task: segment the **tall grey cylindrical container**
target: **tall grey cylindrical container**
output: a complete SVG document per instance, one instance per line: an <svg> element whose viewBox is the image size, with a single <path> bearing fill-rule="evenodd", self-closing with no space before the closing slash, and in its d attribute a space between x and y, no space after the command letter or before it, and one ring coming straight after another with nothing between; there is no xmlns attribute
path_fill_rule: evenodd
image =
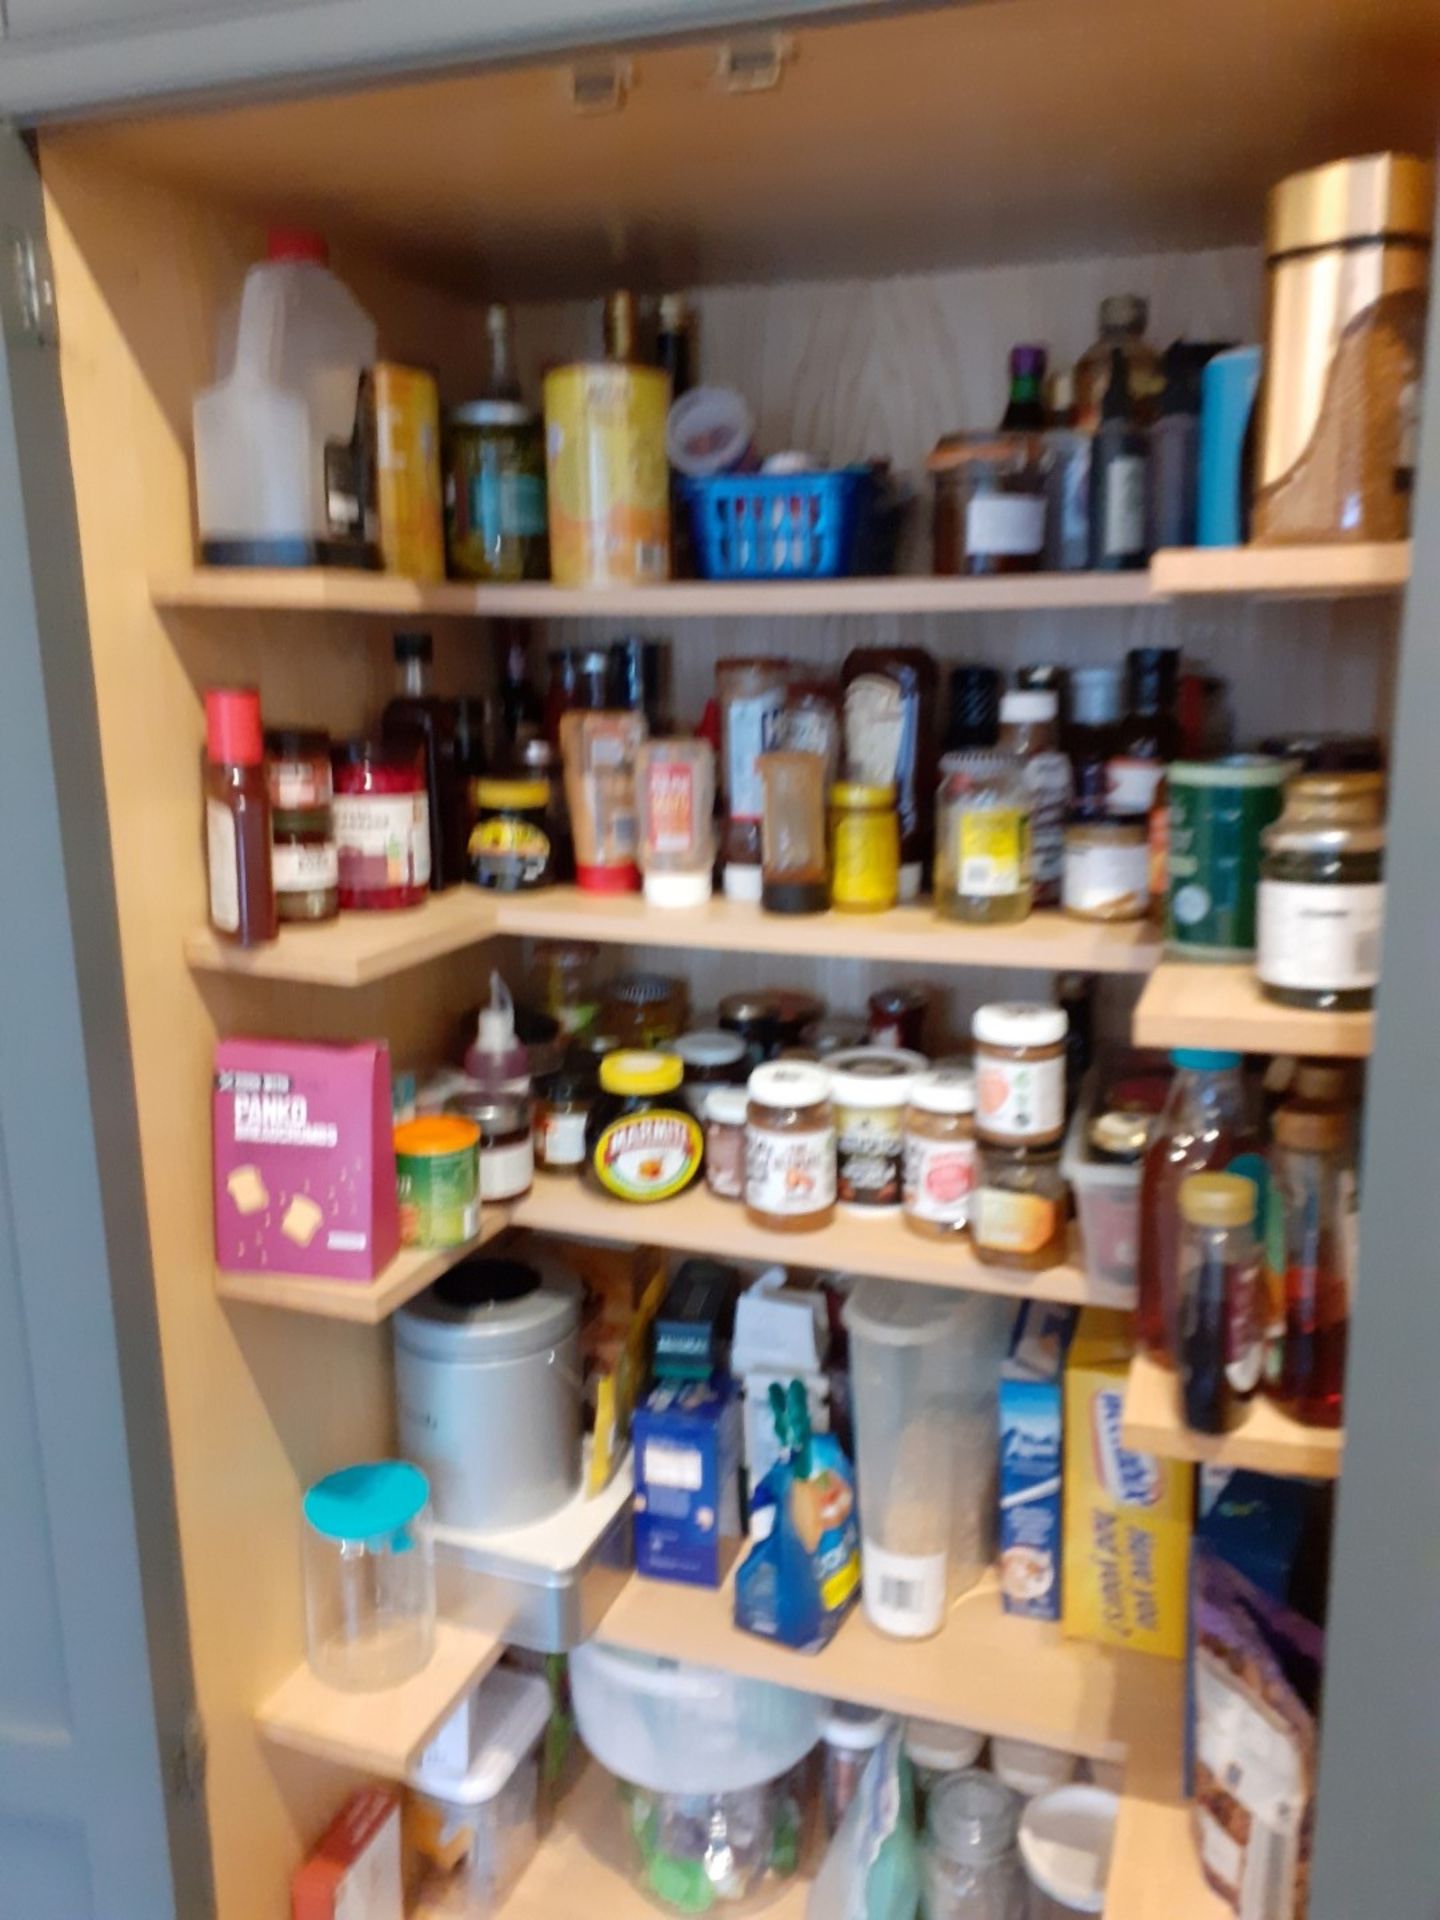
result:
<svg viewBox="0 0 1440 1920"><path fill-rule="evenodd" d="M440 1525L483 1533L522 1525L553 1513L575 1494L581 1479L581 1364L579 1351L580 1283L560 1262L544 1257L517 1260L477 1258L465 1262L394 1317L394 1337L400 1451L429 1477L435 1519Z"/></svg>

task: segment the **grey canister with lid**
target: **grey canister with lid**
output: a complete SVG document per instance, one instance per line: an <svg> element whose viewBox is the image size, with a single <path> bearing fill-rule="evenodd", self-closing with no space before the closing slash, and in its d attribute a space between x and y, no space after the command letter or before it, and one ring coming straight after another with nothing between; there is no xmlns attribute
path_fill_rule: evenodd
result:
<svg viewBox="0 0 1440 1920"><path fill-rule="evenodd" d="M524 1260L473 1256L396 1314L394 1326L400 1454L420 1466L430 1480L435 1518L442 1525L474 1532L491 1532L536 1521L561 1508L577 1491L581 1478L580 1282L561 1262L546 1254L528 1254Z"/></svg>

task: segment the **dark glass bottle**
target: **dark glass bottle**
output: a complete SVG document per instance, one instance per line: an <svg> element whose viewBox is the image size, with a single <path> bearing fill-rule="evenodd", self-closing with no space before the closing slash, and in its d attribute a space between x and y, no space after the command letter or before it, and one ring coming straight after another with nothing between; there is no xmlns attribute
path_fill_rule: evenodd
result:
<svg viewBox="0 0 1440 1920"><path fill-rule="evenodd" d="M945 738L945 752L949 754L975 748L992 748L998 740L1001 676L996 668L979 663L961 665L952 670L949 686L949 718Z"/></svg>
<svg viewBox="0 0 1440 1920"><path fill-rule="evenodd" d="M512 747L543 732L545 714L539 695L529 677L528 650L524 630L511 632L506 643L501 696L502 718L506 738Z"/></svg>
<svg viewBox="0 0 1440 1920"><path fill-rule="evenodd" d="M1132 402L1126 356L1117 346L1112 353L1111 372L1101 411L1101 423L1095 437L1090 476L1090 566L1097 570L1133 570L1145 567L1148 559L1147 520L1148 432L1136 419Z"/></svg>
<svg viewBox="0 0 1440 1920"><path fill-rule="evenodd" d="M668 641L632 635L610 642L608 658L606 706L613 708L644 712L651 736L660 736L670 731L669 716L669 658Z"/></svg>
<svg viewBox="0 0 1440 1920"><path fill-rule="evenodd" d="M457 752L455 703L436 694L433 687L433 644L430 634L412 632L395 635L396 693L381 715L381 734L388 744L408 743L423 752L428 803L431 857L429 887L435 892L460 883L465 878L465 783Z"/></svg>
<svg viewBox="0 0 1440 1920"><path fill-rule="evenodd" d="M1095 665L1070 669L1071 723L1063 742L1071 758L1074 817L1082 819L1100 819L1108 813L1109 763L1117 748L1117 729L1121 718L1122 670L1118 665Z"/></svg>
<svg viewBox="0 0 1440 1920"><path fill-rule="evenodd" d="M660 300L657 345L658 365L670 375L672 403L690 390L695 383L696 365L693 313L683 295L666 294Z"/></svg>
<svg viewBox="0 0 1440 1920"><path fill-rule="evenodd" d="M264 944L277 938L278 924L272 877L272 824L258 692L253 689L217 688L205 691L206 744L204 790L210 925L219 938L244 948Z"/></svg>
<svg viewBox="0 0 1440 1920"><path fill-rule="evenodd" d="M641 360L638 307L634 294L624 289L619 289L606 296L603 311L603 351L605 360L626 363L635 363Z"/></svg>
<svg viewBox="0 0 1440 1920"><path fill-rule="evenodd" d="M1177 648L1145 647L1130 650L1126 658L1127 704L1125 716L1116 732L1113 751L1107 768L1108 810L1112 813L1131 814L1148 813L1153 806L1168 763L1180 756L1181 738L1177 710L1180 654Z"/></svg>
<svg viewBox="0 0 1440 1920"><path fill-rule="evenodd" d="M1044 390L1047 351L1038 345L1016 345L1011 351L1009 360L1010 387L1007 407L1000 424L1001 431L1042 432L1047 424Z"/></svg>

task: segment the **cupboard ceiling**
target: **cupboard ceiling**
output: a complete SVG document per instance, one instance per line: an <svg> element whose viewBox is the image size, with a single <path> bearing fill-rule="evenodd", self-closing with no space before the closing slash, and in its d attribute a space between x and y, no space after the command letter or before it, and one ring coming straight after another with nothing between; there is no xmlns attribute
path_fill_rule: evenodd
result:
<svg viewBox="0 0 1440 1920"><path fill-rule="evenodd" d="M44 141L164 180L256 218L312 224L466 291L526 299L588 295L619 281L646 287L896 271L1255 241L1268 185L1296 166L1390 145L1433 149L1440 96L1440 3L1428 0L982 0L978 3L792 30L792 59L775 91L733 96L716 85L717 40L632 50L633 86L621 111L580 117L570 106L570 66L554 63L468 73L345 94L46 131Z"/></svg>

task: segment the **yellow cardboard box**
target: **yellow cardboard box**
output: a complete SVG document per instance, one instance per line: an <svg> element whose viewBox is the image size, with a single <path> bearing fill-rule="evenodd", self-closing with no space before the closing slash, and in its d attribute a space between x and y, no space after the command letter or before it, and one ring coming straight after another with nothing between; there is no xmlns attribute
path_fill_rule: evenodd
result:
<svg viewBox="0 0 1440 1920"><path fill-rule="evenodd" d="M1185 1651L1189 1548L1193 1513L1194 1468L1125 1449L1120 1440L1123 1394L1134 1341L1128 1313L1087 1308L1079 1319L1066 1365L1064 1395L1063 1631L1068 1635L1179 1659Z"/></svg>

